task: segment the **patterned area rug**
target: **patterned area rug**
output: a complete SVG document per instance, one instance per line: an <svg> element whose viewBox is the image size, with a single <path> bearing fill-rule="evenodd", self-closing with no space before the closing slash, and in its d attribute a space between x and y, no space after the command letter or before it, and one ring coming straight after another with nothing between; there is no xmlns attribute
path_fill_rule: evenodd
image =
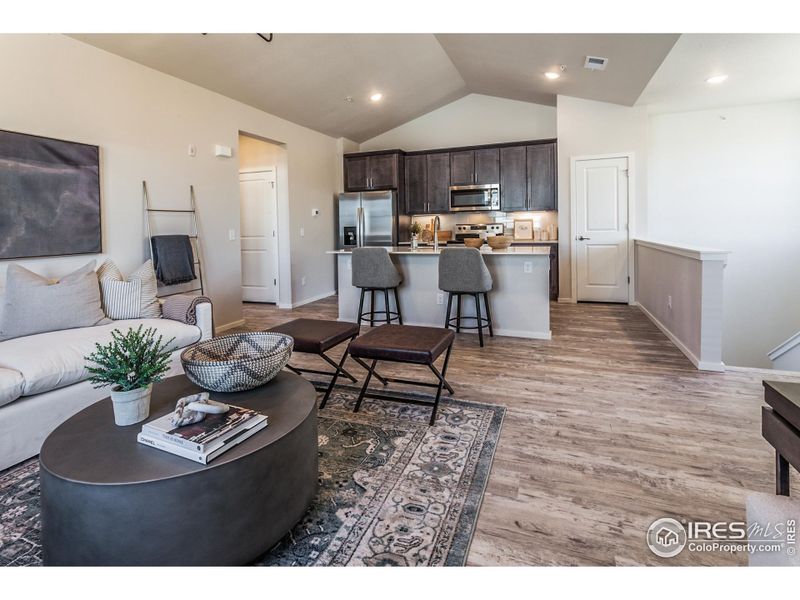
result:
<svg viewBox="0 0 800 600"><path fill-rule="evenodd" d="M359 413L351 413L357 396L357 389L338 386L319 418L320 486L317 498L305 516L281 542L255 562L260 565L464 565L467 556L505 411L504 407L443 399L435 427L427 427L430 411L428 407L366 399ZM0 473L0 565L41 565L38 459L33 459Z"/></svg>

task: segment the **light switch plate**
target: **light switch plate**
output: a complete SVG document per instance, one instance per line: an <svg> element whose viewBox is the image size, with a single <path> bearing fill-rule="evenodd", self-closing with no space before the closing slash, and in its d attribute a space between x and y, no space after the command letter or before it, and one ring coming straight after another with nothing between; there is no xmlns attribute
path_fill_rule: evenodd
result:
<svg viewBox="0 0 800 600"><path fill-rule="evenodd" d="M229 241L235 241L236 239L236 233L235 229L229 229L228 234Z"/></svg>
<svg viewBox="0 0 800 600"><path fill-rule="evenodd" d="M524 273L532 273L532 262L530 261L525 261L523 267L524 265Z"/></svg>
<svg viewBox="0 0 800 600"><path fill-rule="evenodd" d="M301 227L300 230L300 237L304 237L305 236L305 232L304 227Z"/></svg>

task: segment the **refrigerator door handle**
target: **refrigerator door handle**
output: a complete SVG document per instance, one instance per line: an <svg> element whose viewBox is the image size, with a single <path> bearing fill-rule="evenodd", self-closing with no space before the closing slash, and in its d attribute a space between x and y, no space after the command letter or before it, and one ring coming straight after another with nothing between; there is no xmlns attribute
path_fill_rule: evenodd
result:
<svg viewBox="0 0 800 600"><path fill-rule="evenodd" d="M364 246L363 233L364 235L364 210L361 206L356 209L356 223L357 227L356 236L357 234L356 246L360 247Z"/></svg>

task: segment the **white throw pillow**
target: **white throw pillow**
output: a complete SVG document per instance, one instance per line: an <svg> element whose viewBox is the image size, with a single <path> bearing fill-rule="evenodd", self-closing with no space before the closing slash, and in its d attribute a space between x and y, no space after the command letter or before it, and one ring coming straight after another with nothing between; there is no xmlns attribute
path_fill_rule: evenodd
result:
<svg viewBox="0 0 800 600"><path fill-rule="evenodd" d="M161 308L157 296L157 284L155 272L151 260L147 261L126 279L114 262L109 259L100 266L97 272L101 287L103 309L108 317L115 320L145 318L157 318L161 316Z"/></svg>

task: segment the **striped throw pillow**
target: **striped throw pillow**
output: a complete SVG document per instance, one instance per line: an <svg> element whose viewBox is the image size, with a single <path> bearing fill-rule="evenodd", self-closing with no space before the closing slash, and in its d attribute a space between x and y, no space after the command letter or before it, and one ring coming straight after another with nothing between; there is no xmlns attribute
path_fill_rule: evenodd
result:
<svg viewBox="0 0 800 600"><path fill-rule="evenodd" d="M114 320L144 318L161 318L161 308L157 296L157 284L155 272L151 260L147 261L126 279L113 261L107 260L98 268L97 275L101 286L103 308L107 316Z"/></svg>

